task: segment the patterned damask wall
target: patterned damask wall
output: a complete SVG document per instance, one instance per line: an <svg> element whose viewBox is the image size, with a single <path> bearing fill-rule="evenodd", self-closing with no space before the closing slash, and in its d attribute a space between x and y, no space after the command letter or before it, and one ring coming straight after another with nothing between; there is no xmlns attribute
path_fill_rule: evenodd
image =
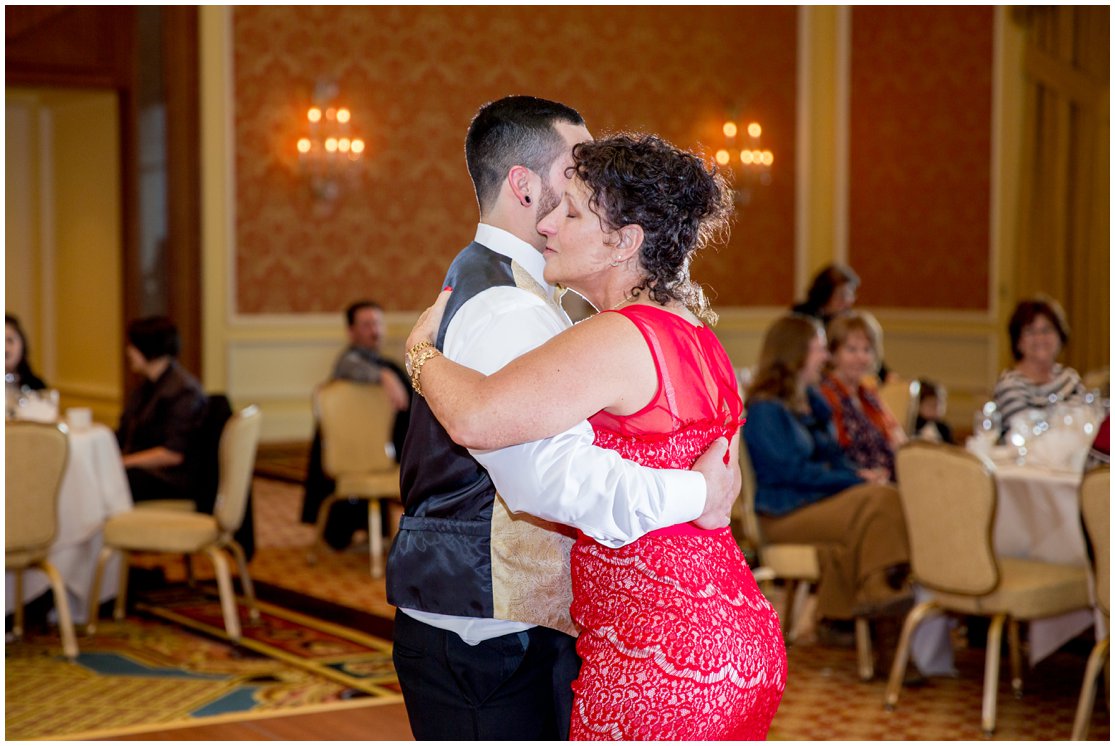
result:
<svg viewBox="0 0 1115 746"><path fill-rule="evenodd" d="M684 147L702 144L710 155L722 141L720 126L727 110L738 105L764 123L763 143L776 154L772 184L753 193L751 204L739 212L729 245L694 261L693 276L711 288L715 306L787 305L793 294L796 67L796 10L792 7L643 8L395 7L237 7L233 12L234 45L236 210L236 312L244 314L334 312L356 297L375 297L390 310L417 310L433 299L451 257L472 238L477 210L463 160L463 138L472 114L481 103L515 92L562 100L580 109L595 134L618 129L651 130ZM334 78L353 114L353 129L369 143L356 180L330 210L315 202L299 172L293 144L305 129L304 115L316 79Z"/></svg>
<svg viewBox="0 0 1115 746"><path fill-rule="evenodd" d="M989 302L992 88L994 9L987 7L947 7L943 8L855 8L852 12L852 41L850 125L849 261L863 279L859 301L866 306L972 310L987 309Z"/></svg>

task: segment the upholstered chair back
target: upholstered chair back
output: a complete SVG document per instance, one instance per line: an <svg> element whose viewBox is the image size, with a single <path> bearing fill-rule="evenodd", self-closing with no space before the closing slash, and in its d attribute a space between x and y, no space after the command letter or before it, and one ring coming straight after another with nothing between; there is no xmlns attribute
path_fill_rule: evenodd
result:
<svg viewBox="0 0 1115 746"><path fill-rule="evenodd" d="M390 471L396 466L387 449L394 415L394 411L382 386L337 380L330 382L319 389L317 395L322 437L322 463L324 471L334 479L343 474Z"/></svg>
<svg viewBox="0 0 1115 746"><path fill-rule="evenodd" d="M219 449L219 476L217 497L213 514L222 530L226 532L236 532L244 519L260 433L261 413L257 406L251 405L233 415L226 423L222 432Z"/></svg>
<svg viewBox="0 0 1115 746"><path fill-rule="evenodd" d="M20 564L18 555L27 555L26 559L33 561L34 557L45 557L57 531L57 497L68 455L68 437L63 428L57 425L27 421L15 421L6 424L5 449L5 516L6 552L10 554L9 561Z"/></svg>
<svg viewBox="0 0 1115 746"><path fill-rule="evenodd" d="M932 589L959 594L982 595L994 590L999 582L999 570L992 546L992 532L997 500L994 477L977 457L956 446L912 441L900 449L896 456L896 475L909 539L913 574L920 583Z"/></svg>

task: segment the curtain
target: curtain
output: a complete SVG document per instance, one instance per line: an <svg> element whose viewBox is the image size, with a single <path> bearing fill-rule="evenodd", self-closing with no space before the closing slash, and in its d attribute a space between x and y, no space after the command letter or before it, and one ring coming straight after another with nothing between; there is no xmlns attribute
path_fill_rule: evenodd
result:
<svg viewBox="0 0 1115 746"><path fill-rule="evenodd" d="M1085 375L1109 367L1110 301L1109 262L1109 8L1105 6L1043 7L1015 8L1014 17L1026 30L1024 73L1026 90L1025 117L1021 157L1019 245L1013 287L1015 301L1042 293L1061 301L1073 332L1061 359Z"/></svg>

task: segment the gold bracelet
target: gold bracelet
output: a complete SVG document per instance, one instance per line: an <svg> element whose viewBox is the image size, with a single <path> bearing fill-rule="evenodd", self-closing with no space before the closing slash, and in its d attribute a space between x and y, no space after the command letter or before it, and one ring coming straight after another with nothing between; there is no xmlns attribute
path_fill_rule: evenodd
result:
<svg viewBox="0 0 1115 746"><path fill-rule="evenodd" d="M421 388L420 379L422 366L430 359L443 354L430 341L424 341L415 345L406 353L405 364L414 392L420 396L424 395Z"/></svg>

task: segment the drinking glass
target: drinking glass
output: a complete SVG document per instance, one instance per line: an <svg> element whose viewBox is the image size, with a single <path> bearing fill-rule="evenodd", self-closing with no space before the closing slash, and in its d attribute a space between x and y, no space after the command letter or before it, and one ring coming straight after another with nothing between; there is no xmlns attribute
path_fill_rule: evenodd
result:
<svg viewBox="0 0 1115 746"><path fill-rule="evenodd" d="M988 402L979 410L975 414L973 422L973 436L980 440L987 441L988 445L993 445L1000 437L1002 430L1002 416L993 402Z"/></svg>

